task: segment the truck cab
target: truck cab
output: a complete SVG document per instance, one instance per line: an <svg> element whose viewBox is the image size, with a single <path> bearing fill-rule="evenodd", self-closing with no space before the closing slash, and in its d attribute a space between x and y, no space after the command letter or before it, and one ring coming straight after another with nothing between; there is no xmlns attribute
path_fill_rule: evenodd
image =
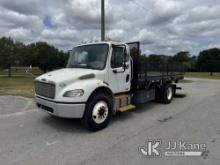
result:
<svg viewBox="0 0 220 165"><path fill-rule="evenodd" d="M164 77L164 71L160 72L163 77L155 79L149 78L146 71L140 72L134 70L133 61L131 54L132 47L124 43L110 41L96 42L79 45L71 50L68 62L66 68L65 68L47 73L40 76L35 79L35 98L37 106L44 111L54 116L66 118L81 118L84 126L90 130L99 130L105 128L111 120L113 114L116 114L117 111L123 112L135 108L135 104L154 100L160 91L167 92L165 93L167 103L170 103L173 97L175 87L172 83L172 81L179 81L177 80L183 76L171 75ZM167 86L160 88L161 84L165 84ZM139 52L138 48L136 52ZM152 73L155 73L154 69ZM160 92L159 95L163 95Z"/></svg>
<svg viewBox="0 0 220 165"><path fill-rule="evenodd" d="M47 73L36 78L35 83L35 89L36 93L35 98L38 107L51 114L59 117L70 118L82 118L85 116L86 104L100 93L106 97L107 101L102 102L101 106L103 109L106 105L109 111L107 116L114 114L114 99L113 99L116 94L129 92L131 87L131 59L128 45L121 43L109 41L110 42L98 42L80 45L74 48L70 53L69 59L66 68ZM100 117L97 113L96 118Z"/></svg>

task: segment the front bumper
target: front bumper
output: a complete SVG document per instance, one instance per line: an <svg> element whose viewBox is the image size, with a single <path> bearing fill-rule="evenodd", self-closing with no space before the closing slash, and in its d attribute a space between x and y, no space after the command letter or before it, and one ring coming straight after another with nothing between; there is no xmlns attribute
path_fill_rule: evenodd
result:
<svg viewBox="0 0 220 165"><path fill-rule="evenodd" d="M50 114L58 117L67 118L82 118L84 113L85 107L85 103L62 103L54 102L47 100L44 99L36 96L35 99L36 102L38 107L42 110Z"/></svg>

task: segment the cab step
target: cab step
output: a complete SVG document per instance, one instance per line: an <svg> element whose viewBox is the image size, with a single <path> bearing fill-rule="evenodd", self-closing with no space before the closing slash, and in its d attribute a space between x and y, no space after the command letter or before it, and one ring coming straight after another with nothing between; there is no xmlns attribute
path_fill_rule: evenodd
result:
<svg viewBox="0 0 220 165"><path fill-rule="evenodd" d="M113 98L118 99L125 99L129 97L129 95L123 94L119 95L117 95Z"/></svg>
<svg viewBox="0 0 220 165"><path fill-rule="evenodd" d="M136 108L136 106L131 104L130 104L123 106L117 109L117 111L123 112Z"/></svg>

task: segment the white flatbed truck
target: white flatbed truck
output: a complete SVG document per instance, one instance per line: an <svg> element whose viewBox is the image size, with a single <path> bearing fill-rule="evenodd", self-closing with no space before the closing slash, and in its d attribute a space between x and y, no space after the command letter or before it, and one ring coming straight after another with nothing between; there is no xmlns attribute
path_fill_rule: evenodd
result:
<svg viewBox="0 0 220 165"><path fill-rule="evenodd" d="M109 123L113 115L117 112L124 112L135 108L135 105L155 100L166 104L171 103L177 89L176 84L180 80L184 78L184 71L183 66L179 64L159 63L151 63L147 61L140 60L139 46L139 42L129 43L128 44L124 43L110 41L98 42L83 44L76 47L71 51L66 68L54 71L41 75L35 79L35 98L37 106L44 111L55 116L65 118L82 118L82 123L87 129L95 131L105 128Z"/></svg>

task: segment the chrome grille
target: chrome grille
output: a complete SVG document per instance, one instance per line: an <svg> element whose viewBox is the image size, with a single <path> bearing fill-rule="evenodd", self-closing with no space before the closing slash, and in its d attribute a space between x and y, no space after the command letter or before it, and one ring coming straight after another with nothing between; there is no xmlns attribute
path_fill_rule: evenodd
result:
<svg viewBox="0 0 220 165"><path fill-rule="evenodd" d="M36 94L41 96L49 98L54 99L55 95L55 84L50 83L40 82L36 81L35 84L35 90Z"/></svg>

